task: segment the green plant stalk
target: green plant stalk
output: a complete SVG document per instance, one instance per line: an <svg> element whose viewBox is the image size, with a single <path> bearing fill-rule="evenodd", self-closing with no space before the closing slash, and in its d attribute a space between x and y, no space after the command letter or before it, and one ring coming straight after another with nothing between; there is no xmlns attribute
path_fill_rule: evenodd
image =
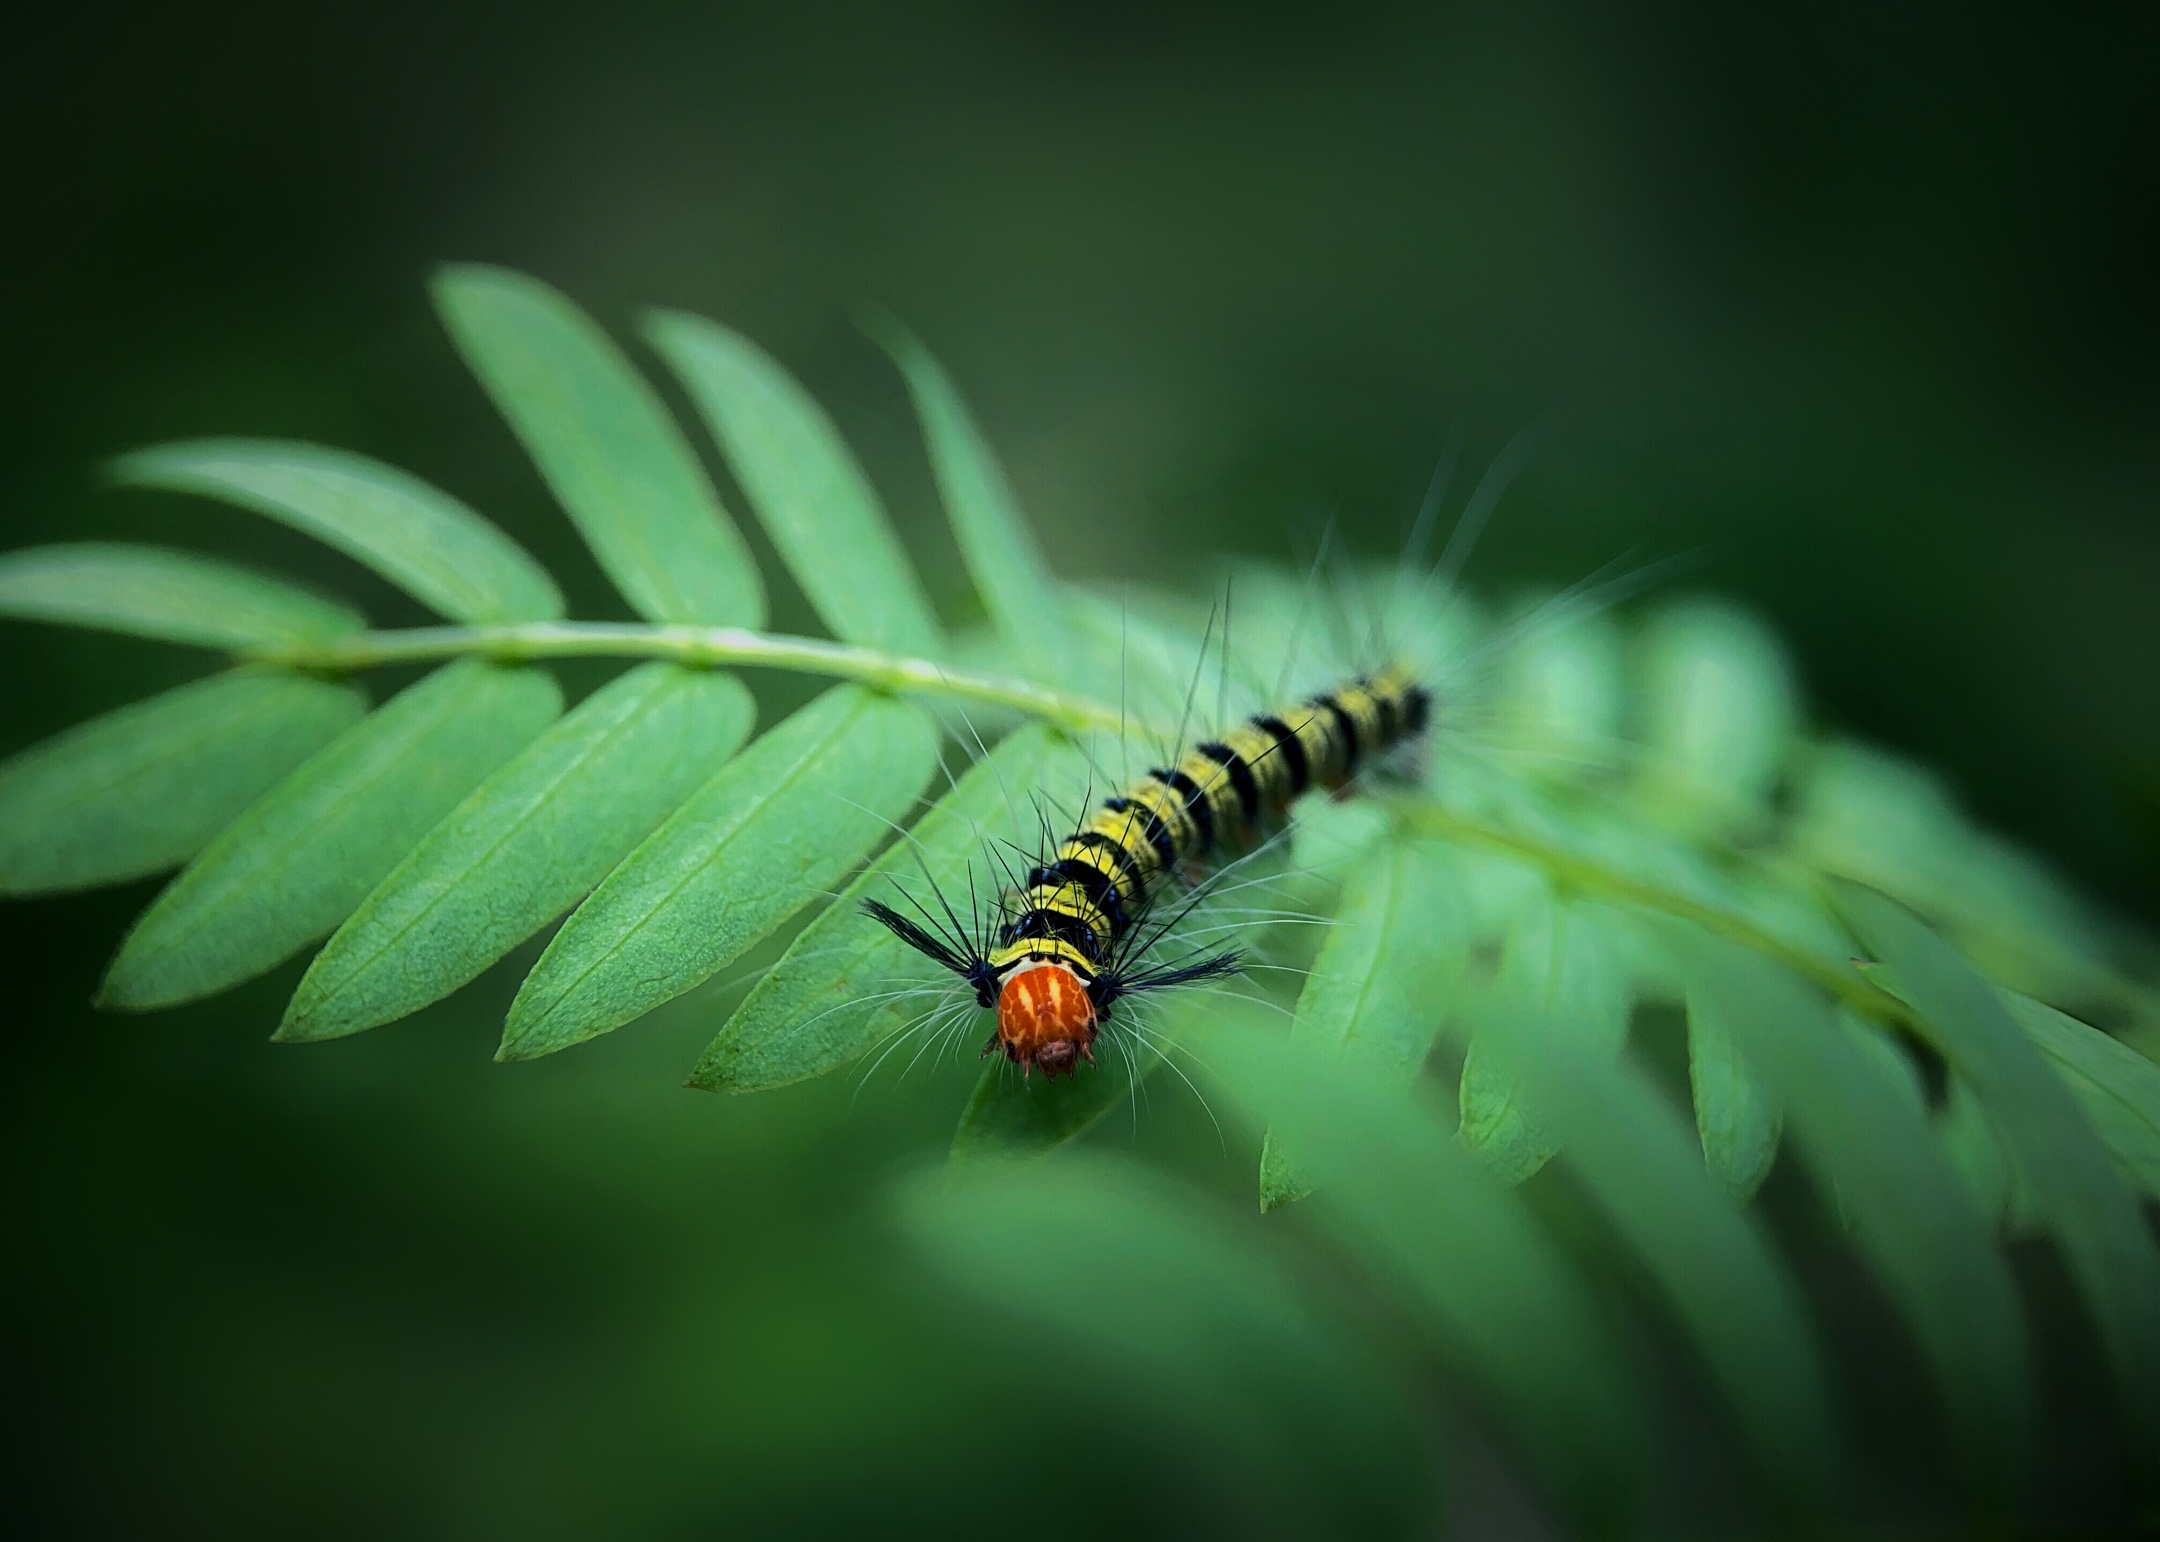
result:
<svg viewBox="0 0 2160 1542"><path fill-rule="evenodd" d="M692 666L752 665L820 674L896 691L946 696L1007 707L1073 732L1120 732L1138 726L1107 706L1027 681L953 669L938 663L820 639L726 627L580 622L537 622L372 631L319 644L250 651L245 657L254 662L332 673L467 656L517 663L553 657L661 658ZM1744 918L1619 873L1513 832L1461 817L1426 801L1403 801L1396 808L1410 828L1434 837L1505 853L1537 867L1558 883L1689 921L1716 935L1774 959L1865 1015L1926 1034L1925 1025L1905 1003L1853 972L1792 946Z"/></svg>
<svg viewBox="0 0 2160 1542"><path fill-rule="evenodd" d="M1004 706L1072 732L1119 731L1132 725L1109 707L1024 680L978 674L933 662L815 638L757 632L742 628L591 622L537 622L474 626L448 626L372 631L323 643L252 650L242 656L252 662L337 674L391 665L472 656L513 663L560 657L658 658L695 666L763 666L846 679L890 690L937 695Z"/></svg>
<svg viewBox="0 0 2160 1542"><path fill-rule="evenodd" d="M1852 970L1793 946L1749 920L1668 889L1626 876L1534 839L1459 816L1429 802L1405 800L1395 805L1405 825L1417 833L1510 855L1540 869L1558 884L1685 920L1721 938L1767 956L1869 1018L1901 1026L1933 1044L1936 1035L1909 1005Z"/></svg>

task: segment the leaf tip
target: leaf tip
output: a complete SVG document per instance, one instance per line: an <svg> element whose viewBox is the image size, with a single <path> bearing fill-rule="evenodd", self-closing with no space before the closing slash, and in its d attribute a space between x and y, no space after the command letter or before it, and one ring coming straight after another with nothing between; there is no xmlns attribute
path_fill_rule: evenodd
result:
<svg viewBox="0 0 2160 1542"><path fill-rule="evenodd" d="M449 290L511 276L512 271L495 264L466 260L442 260L437 262L428 277L429 291L440 301Z"/></svg>
<svg viewBox="0 0 2160 1542"><path fill-rule="evenodd" d="M372 1011L363 1005L356 1013L349 996L341 1005L337 991L312 988L304 976L270 1038L273 1043L313 1043L350 1036L395 1020L401 1013L384 1014L379 1008Z"/></svg>
<svg viewBox="0 0 2160 1542"><path fill-rule="evenodd" d="M108 1012L146 1012L166 1004L153 998L132 971L123 972L120 966L122 961L117 959L93 994L92 1005L97 1010Z"/></svg>
<svg viewBox="0 0 2160 1542"><path fill-rule="evenodd" d="M465 329L492 300L531 299L553 293L546 284L531 275L503 265L472 261L446 261L438 263L429 277L428 292L436 313L462 347L466 336Z"/></svg>
<svg viewBox="0 0 2160 1542"><path fill-rule="evenodd" d="M92 475L93 485L104 489L135 488L157 485L160 481L163 464L168 446L162 445L137 446L111 456L96 465Z"/></svg>
<svg viewBox="0 0 2160 1542"><path fill-rule="evenodd" d="M297 996L288 1005L277 1026L269 1037L269 1042L282 1044L308 1042L335 1036L335 1032L324 1032L316 1014L310 1008L301 1006Z"/></svg>
<svg viewBox="0 0 2160 1542"><path fill-rule="evenodd" d="M147 1011L169 1003L156 997L142 963L141 952L136 945L140 940L139 932L131 932L107 966L92 998L94 1009L110 1012L136 1012Z"/></svg>
<svg viewBox="0 0 2160 1542"><path fill-rule="evenodd" d="M496 1063L527 1062L547 1057L586 1042L612 1030L615 1024L601 1026L578 1022L574 1017L566 1021L552 1006L531 1012L519 1012L519 1002L514 1001L494 1056Z"/></svg>
<svg viewBox="0 0 2160 1542"><path fill-rule="evenodd" d="M1271 1131L1264 1137L1259 1186L1259 1207L1263 1215L1301 1200L1311 1192L1313 1186L1291 1162L1279 1139Z"/></svg>
<svg viewBox="0 0 2160 1542"><path fill-rule="evenodd" d="M722 1043L715 1041L699 1058L685 1084L688 1088L705 1092L730 1094L759 1089L760 1084L752 1083L747 1085L730 1064L734 1057Z"/></svg>
<svg viewBox="0 0 2160 1542"><path fill-rule="evenodd" d="M715 324L693 313L666 307L655 307L642 310L637 316L637 329L641 337L658 352L667 355L677 346L696 337L719 330Z"/></svg>
<svg viewBox="0 0 2160 1542"><path fill-rule="evenodd" d="M530 989L547 961L544 954L542 961L525 979L506 1013L500 1038L493 1059L498 1064L523 1062L541 1058L576 1041L543 1032L551 1017L553 1003L536 1005L537 995Z"/></svg>
<svg viewBox="0 0 2160 1542"><path fill-rule="evenodd" d="M879 303L864 301L852 306L852 315L858 330L881 348L905 370L914 357L923 352L923 346L912 330L891 310Z"/></svg>

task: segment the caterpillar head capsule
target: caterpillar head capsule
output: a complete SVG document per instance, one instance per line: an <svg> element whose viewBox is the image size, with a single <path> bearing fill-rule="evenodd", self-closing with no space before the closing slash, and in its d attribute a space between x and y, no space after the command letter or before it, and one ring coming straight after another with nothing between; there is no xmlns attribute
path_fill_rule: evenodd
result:
<svg viewBox="0 0 2160 1542"><path fill-rule="evenodd" d="M1056 961L1029 960L1006 975L997 1000L998 1031L994 1044L1026 1073L1039 1066L1049 1078L1073 1073L1082 1057L1093 1060L1092 1047L1097 1029L1097 1012L1087 986L1071 967Z"/></svg>

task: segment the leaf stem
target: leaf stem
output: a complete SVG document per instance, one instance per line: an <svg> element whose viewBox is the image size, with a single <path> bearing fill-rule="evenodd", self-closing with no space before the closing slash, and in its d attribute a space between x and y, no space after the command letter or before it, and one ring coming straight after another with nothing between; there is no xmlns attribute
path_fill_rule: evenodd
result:
<svg viewBox="0 0 2160 1542"><path fill-rule="evenodd" d="M1791 945L1747 918L1668 889L1624 875L1544 842L1458 815L1427 801L1405 801L1397 805L1407 826L1420 834L1507 854L1539 868L1555 880L1579 890L1685 920L1721 938L1767 956L1868 1017L1901 1026L1932 1040L1933 1036L1916 1012L1901 999L1835 962Z"/></svg>
<svg viewBox="0 0 2160 1542"><path fill-rule="evenodd" d="M749 665L825 675L898 691L939 695L1005 706L1071 731L1119 730L1120 714L1113 708L1028 681L957 670L935 662L820 639L726 627L565 621L379 630L317 643L249 651L250 661L338 674L393 664L472 656L513 663L555 657L653 657L696 666Z"/></svg>
<svg viewBox="0 0 2160 1542"><path fill-rule="evenodd" d="M826 675L896 691L937 695L1004 706L1071 731L1118 731L1135 726L1110 707L1033 682L949 668L936 662L820 639L737 628L566 621L380 630L312 644L251 651L250 661L337 673L470 655L515 663L553 657L655 657L693 666L750 665ZM1768 956L1868 1016L1923 1031L1917 1015L1899 998L1835 963L1795 947L1743 917L1617 872L1524 835L1466 818L1426 801L1405 801L1398 805L1408 826L1421 833L1510 855L1577 889L1690 921L1715 935Z"/></svg>

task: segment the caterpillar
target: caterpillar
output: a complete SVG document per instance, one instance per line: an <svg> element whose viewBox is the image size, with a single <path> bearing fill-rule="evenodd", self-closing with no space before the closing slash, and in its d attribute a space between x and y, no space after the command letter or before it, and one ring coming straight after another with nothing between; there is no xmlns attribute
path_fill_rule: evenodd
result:
<svg viewBox="0 0 2160 1542"><path fill-rule="evenodd" d="M865 910L909 945L966 980L981 1008L996 1010L996 1030L982 1052L1001 1051L1027 1075L1039 1067L1050 1078L1073 1074L1081 1060L1094 1061L1094 1044L1111 1008L1121 997L1236 973L1240 958L1232 951L1180 966L1146 966L1143 957L1165 928L1147 926L1148 913L1168 880L1234 843L1258 834L1307 788L1339 789L1365 767L1425 730L1431 695L1405 667L1392 665L1280 710L1255 715L1104 800L1090 818L1027 873L1024 883L1002 897L1003 924L987 946L976 945L948 905L949 932L924 910L925 926L878 900L865 901Z"/></svg>

